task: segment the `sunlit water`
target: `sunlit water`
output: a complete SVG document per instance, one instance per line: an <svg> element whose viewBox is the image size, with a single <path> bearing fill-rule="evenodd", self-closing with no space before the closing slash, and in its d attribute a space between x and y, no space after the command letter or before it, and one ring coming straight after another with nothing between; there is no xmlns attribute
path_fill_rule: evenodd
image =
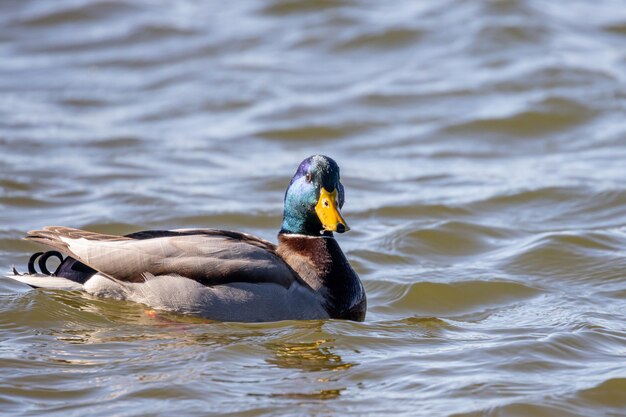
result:
<svg viewBox="0 0 626 417"><path fill-rule="evenodd" d="M0 413L10 415L240 415L626 416L626 7L623 1L481 1L393 2L315 1L159 2L120 0L8 1L0 2L0 269L22 268L36 247L19 239L29 230L47 225L66 225L113 234L153 228L216 227L248 231L274 241L281 220L283 192L300 159L321 152L338 160L348 196L343 212L353 231L337 238L365 283L370 301L366 322L288 322L261 324L211 323L188 317L148 313L143 305L95 299L80 293L34 290L0 278Z"/></svg>

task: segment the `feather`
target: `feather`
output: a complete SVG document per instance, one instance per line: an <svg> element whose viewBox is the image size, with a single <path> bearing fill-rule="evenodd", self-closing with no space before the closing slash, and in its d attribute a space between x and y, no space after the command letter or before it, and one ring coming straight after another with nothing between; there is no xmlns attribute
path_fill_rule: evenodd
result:
<svg viewBox="0 0 626 417"><path fill-rule="evenodd" d="M84 289L83 285L62 277L55 277L47 275L38 274L34 275L28 274L19 274L14 269L13 274L7 275L7 277L23 283L35 288L41 288L58 290L77 291L85 290Z"/></svg>
<svg viewBox="0 0 626 417"><path fill-rule="evenodd" d="M196 281L204 285L217 285L235 282L266 283L274 283L287 288L299 279L282 259L276 254L274 246L268 242L243 233L207 229L143 232L133 237L122 237L101 234L63 227L54 226L30 232L26 239L47 245L63 252L99 272L114 279L126 282L143 282L145 274L151 274L156 276L174 274Z"/></svg>

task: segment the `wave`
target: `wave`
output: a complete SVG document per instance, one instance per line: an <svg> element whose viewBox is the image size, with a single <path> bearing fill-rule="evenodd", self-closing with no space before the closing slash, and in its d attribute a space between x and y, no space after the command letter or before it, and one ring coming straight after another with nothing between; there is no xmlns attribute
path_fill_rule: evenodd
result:
<svg viewBox="0 0 626 417"><path fill-rule="evenodd" d="M516 110L506 115L495 117L485 117L477 116L475 120L463 122L447 127L442 131L451 134L464 134L495 133L510 136L537 136L576 127L592 119L597 112L573 100L556 97L552 97L536 103L528 103L524 109Z"/></svg>
<svg viewBox="0 0 626 417"><path fill-rule="evenodd" d="M527 300L541 294L541 290L517 282L492 280L488 281L475 280L469 281L458 281L450 283L420 281L411 284L389 283L385 285L374 282L368 283L368 291L372 286L371 297L377 301L373 310L374 314L387 314L392 311L396 314L411 315L421 317L458 317L472 313L479 313L492 310L495 306L500 308Z"/></svg>

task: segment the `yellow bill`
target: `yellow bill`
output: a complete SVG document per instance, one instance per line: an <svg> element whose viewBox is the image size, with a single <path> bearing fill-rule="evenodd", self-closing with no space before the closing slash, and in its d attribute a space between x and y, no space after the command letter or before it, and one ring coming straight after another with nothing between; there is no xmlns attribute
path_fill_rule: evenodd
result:
<svg viewBox="0 0 626 417"><path fill-rule="evenodd" d="M350 230L342 216L337 205L337 197L338 193L336 189L329 193L323 186L320 192L320 196L317 204L315 208L316 213L322 224L325 231L328 231L341 233Z"/></svg>

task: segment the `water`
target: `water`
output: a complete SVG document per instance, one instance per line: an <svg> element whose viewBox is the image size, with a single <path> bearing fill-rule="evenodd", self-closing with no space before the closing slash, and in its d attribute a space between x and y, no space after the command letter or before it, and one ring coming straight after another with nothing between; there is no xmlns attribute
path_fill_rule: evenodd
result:
<svg viewBox="0 0 626 417"><path fill-rule="evenodd" d="M208 323L196 318L147 313L144 306L91 298L83 294L33 290L0 278L0 408L5 415L124 416L165 415L238 415L609 416L626 415L626 181L626 5L623 1L561 2L524 1L356 2L346 0L303 2L286 0L222 2L101 0L1 1L0 5L0 269L7 272L13 263L23 269L35 246L20 240L27 230L61 224L114 234L153 228L216 227L247 231L273 241L281 220L283 193L299 161L314 153L327 153L339 162L348 199L343 212L353 231L337 238L365 283L369 299L367 322Z"/></svg>

